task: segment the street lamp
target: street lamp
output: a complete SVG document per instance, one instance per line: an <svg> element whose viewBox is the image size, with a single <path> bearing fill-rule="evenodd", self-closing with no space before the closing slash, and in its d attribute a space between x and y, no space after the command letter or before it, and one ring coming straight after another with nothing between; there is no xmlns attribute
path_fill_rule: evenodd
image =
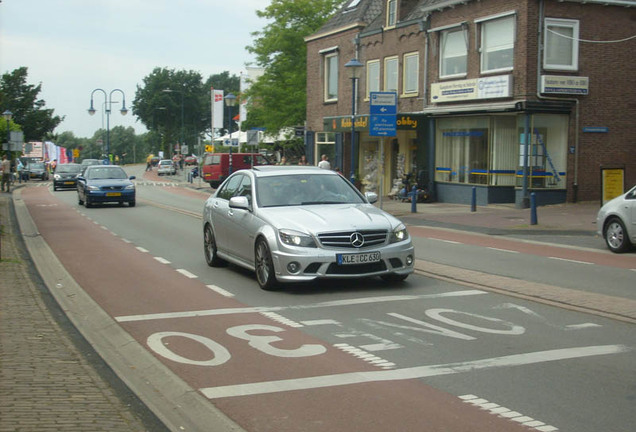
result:
<svg viewBox="0 0 636 432"><path fill-rule="evenodd" d="M231 109L236 103L236 96L229 92L224 98L227 109L228 117L228 131L230 143L229 158L229 174L233 173L232 172L232 128Z"/></svg>
<svg viewBox="0 0 636 432"><path fill-rule="evenodd" d="M355 184L355 171L357 155L356 156L355 135L355 125L356 103L356 87L357 81L360 77L361 70L364 65L355 57L345 64L345 68L349 71L350 77L352 81L352 103L351 126L351 165L350 180L352 184Z"/></svg>
<svg viewBox="0 0 636 432"><path fill-rule="evenodd" d="M3 112L3 116L6 121L7 135L7 147L9 154L9 158L10 162L12 160L12 156L10 140L10 121L12 118L13 113L9 110L8 109Z"/></svg>
<svg viewBox="0 0 636 432"><path fill-rule="evenodd" d="M112 96L114 92L120 92L122 96L122 107L120 110L121 115L126 115L128 111L125 105L125 96L124 92L120 89L113 89L109 94L104 90L100 88L97 88L92 91L91 96L90 107L88 110L89 115L93 115L97 112L94 108L93 97L95 92L100 91L104 94L106 107L105 111L107 119L107 129L106 152L106 156L110 163L110 132L109 119L112 107Z"/></svg>

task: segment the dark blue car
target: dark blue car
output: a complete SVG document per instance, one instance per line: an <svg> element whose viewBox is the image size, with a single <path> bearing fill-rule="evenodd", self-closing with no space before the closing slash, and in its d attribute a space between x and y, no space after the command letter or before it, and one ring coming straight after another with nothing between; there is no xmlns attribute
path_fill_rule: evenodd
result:
<svg viewBox="0 0 636 432"><path fill-rule="evenodd" d="M94 204L101 203L118 203L122 205L127 202L130 207L134 207L136 203L136 192L134 183L130 180L136 179L134 175L129 177L126 173L120 166L112 165L94 165L86 168L82 174L77 179L78 204L84 204L87 208Z"/></svg>

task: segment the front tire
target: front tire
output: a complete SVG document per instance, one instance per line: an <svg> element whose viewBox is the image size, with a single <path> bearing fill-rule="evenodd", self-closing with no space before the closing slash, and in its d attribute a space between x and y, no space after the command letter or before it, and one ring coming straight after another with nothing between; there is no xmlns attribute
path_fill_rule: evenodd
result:
<svg viewBox="0 0 636 432"><path fill-rule="evenodd" d="M613 253L622 253L627 251L631 248L631 244L628 238L625 227L621 220L617 218L611 218L606 225L604 233L604 238L607 246Z"/></svg>
<svg viewBox="0 0 636 432"><path fill-rule="evenodd" d="M265 239L261 238L257 241L255 249L255 270L258 283L261 289L268 291L274 290L278 288L278 283L275 276L275 271L271 254L270 249Z"/></svg>
<svg viewBox="0 0 636 432"><path fill-rule="evenodd" d="M222 259L218 257L218 253L217 246L213 230L209 225L206 225L204 232L204 253L207 264L211 267L216 267L221 266L225 263Z"/></svg>

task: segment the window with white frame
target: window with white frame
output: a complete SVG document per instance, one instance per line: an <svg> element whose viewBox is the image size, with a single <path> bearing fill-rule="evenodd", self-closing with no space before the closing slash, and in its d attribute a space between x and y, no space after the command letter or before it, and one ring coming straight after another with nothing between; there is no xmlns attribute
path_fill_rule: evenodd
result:
<svg viewBox="0 0 636 432"><path fill-rule="evenodd" d="M371 92L376 92L380 91L380 60L372 60L367 62L367 81L366 79L367 88L366 97L369 98Z"/></svg>
<svg viewBox="0 0 636 432"><path fill-rule="evenodd" d="M418 93L419 89L418 83L419 67L419 52L414 52L405 54L403 62L404 66L403 71L404 76L403 79L403 94L414 94Z"/></svg>
<svg viewBox="0 0 636 432"><path fill-rule="evenodd" d="M573 71L578 70L578 49L579 27L579 21L562 19L545 18L545 31L544 68L550 70L562 70Z"/></svg>
<svg viewBox="0 0 636 432"><path fill-rule="evenodd" d="M492 72L509 70L513 68L515 33L515 15L510 15L499 18L481 21L481 72Z"/></svg>
<svg viewBox="0 0 636 432"><path fill-rule="evenodd" d="M468 45L467 30L463 27L459 27L442 32L440 38L440 77L466 76L467 71L467 61Z"/></svg>
<svg viewBox="0 0 636 432"><path fill-rule="evenodd" d="M397 0L387 0L386 13L386 26L389 27L393 27L396 25L397 19Z"/></svg>
<svg viewBox="0 0 636 432"><path fill-rule="evenodd" d="M338 98L338 56L337 52L328 54L324 56L324 101L336 101Z"/></svg>
<svg viewBox="0 0 636 432"><path fill-rule="evenodd" d="M389 57L384 59L384 91L391 91L398 92L398 57Z"/></svg>

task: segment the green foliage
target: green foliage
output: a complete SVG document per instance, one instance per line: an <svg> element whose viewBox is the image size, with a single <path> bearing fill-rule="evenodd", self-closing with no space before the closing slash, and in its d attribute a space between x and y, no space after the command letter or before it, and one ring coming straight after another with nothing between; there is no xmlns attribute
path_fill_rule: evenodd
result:
<svg viewBox="0 0 636 432"><path fill-rule="evenodd" d="M62 121L64 117L54 116L54 110L45 108L46 104L44 100L38 98L41 88L41 83L36 86L27 83L28 68L21 67L9 73L4 73L0 79L0 113L9 110L13 113L13 122L19 125L24 134L25 141L34 140L41 140L54 130Z"/></svg>
<svg viewBox="0 0 636 432"><path fill-rule="evenodd" d="M256 63L265 69L264 75L252 84L246 95L249 99L246 127L265 127L268 132L275 134L287 127L303 124L306 117L306 47L304 38L318 30L342 3L342 0L272 0L269 6L256 14L260 17L267 19L269 23L262 31L251 33L255 38L254 44L247 47L248 51L256 55Z"/></svg>

